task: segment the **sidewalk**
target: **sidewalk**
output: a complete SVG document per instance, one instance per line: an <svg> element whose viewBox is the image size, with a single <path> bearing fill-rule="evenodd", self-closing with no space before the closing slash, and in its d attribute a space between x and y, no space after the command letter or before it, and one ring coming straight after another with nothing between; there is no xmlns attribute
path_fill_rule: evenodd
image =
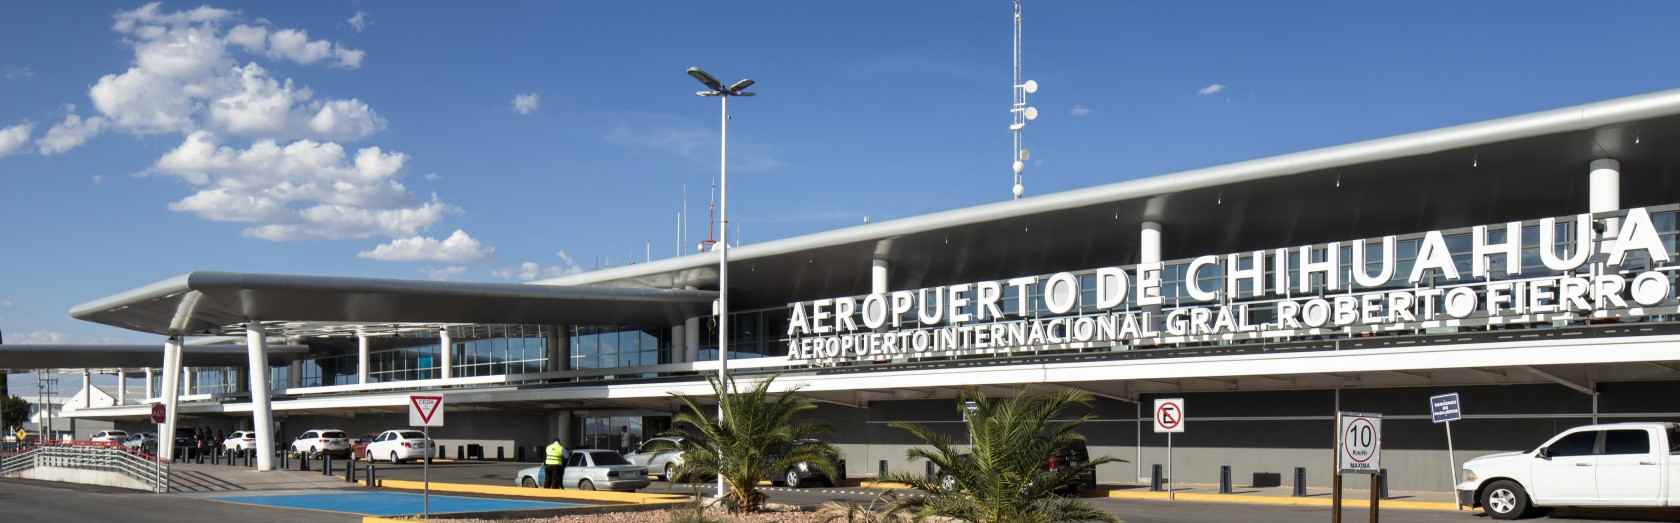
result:
<svg viewBox="0 0 1680 523"><path fill-rule="evenodd" d="M1329 487L1308 487L1306 496L1294 497L1290 486L1256 488L1252 487L1233 486L1233 493L1220 495L1217 484L1173 484L1172 499L1183 502L1252 504L1263 505L1329 507L1333 504L1332 493ZM1390 509L1413 510L1458 511L1455 493L1448 491L1412 491L1390 490L1387 497L1379 502L1381 507ZM1147 485L1101 485L1094 496L1121 499L1164 501L1169 499L1168 492L1150 492ZM1342 506L1349 508L1366 508L1369 504L1370 490L1344 485Z"/></svg>

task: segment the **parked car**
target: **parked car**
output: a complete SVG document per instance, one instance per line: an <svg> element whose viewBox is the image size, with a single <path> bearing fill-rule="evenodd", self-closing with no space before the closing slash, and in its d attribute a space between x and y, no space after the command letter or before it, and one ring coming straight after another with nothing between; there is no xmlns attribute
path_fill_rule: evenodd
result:
<svg viewBox="0 0 1680 523"><path fill-rule="evenodd" d="M174 447L181 456L190 456L189 449L195 448L197 444L197 430L190 428L176 428L174 438Z"/></svg>
<svg viewBox="0 0 1680 523"><path fill-rule="evenodd" d="M351 440L352 452L354 456L366 456L366 446L379 436L381 433L367 433Z"/></svg>
<svg viewBox="0 0 1680 523"><path fill-rule="evenodd" d="M364 447L363 456L366 460L387 459L393 463L397 463L431 457L432 441L427 440L421 431L413 430L387 430L377 436Z"/></svg>
<svg viewBox="0 0 1680 523"><path fill-rule="evenodd" d="M1680 507L1680 428L1680 424L1647 422L1591 425L1569 429L1528 452L1509 452L1478 457L1465 462L1462 467L1462 482L1457 485L1458 500L1467 506L1482 507L1492 518L1508 520L1536 514L1548 508L1564 506L1635 507Z"/></svg>
<svg viewBox="0 0 1680 523"><path fill-rule="evenodd" d="M1089 455L1087 446L1084 441L1075 441L1056 450L1045 464L1045 469L1052 472L1064 467L1074 467L1081 466L1089 462ZM1083 490L1094 490L1097 485L1094 469L1081 473L1079 482L1059 489L1057 493L1063 495L1071 495L1076 494ZM947 490L956 490L958 486L955 476L942 473L939 478L941 486ZM972 459L969 454L960 454L957 459Z"/></svg>
<svg viewBox="0 0 1680 523"><path fill-rule="evenodd" d="M623 457L634 464L644 466L649 470L657 473L660 480L665 481L673 481L674 470L683 464L683 452L680 447L683 437L656 437L645 441L633 452Z"/></svg>
<svg viewBox="0 0 1680 523"><path fill-rule="evenodd" d="M610 450L583 449L569 452L562 478L562 487L584 490L600 490L633 491L647 487L651 483L648 478L648 469L644 466L634 464L625 459L619 452ZM515 484L526 487L538 487L544 484L544 466L522 468L516 475Z"/></svg>
<svg viewBox="0 0 1680 523"><path fill-rule="evenodd" d="M223 449L238 452L242 452L256 448L255 433L251 431L236 431L229 434L227 438L223 440L222 445Z"/></svg>
<svg viewBox="0 0 1680 523"><path fill-rule="evenodd" d="M352 448L347 435L344 431L333 429L313 429L304 432L290 444L291 451L303 456L329 455L347 457L351 456Z"/></svg>
<svg viewBox="0 0 1680 523"><path fill-rule="evenodd" d="M130 435L121 442L122 445L129 448L151 452L155 452L157 441L156 433L152 432L144 432Z"/></svg>
<svg viewBox="0 0 1680 523"><path fill-rule="evenodd" d="M806 484L819 484L831 487L835 485L834 479L829 477L816 468L811 466L806 462L801 462L781 473L780 477L770 478L774 484L780 484L792 488L799 488ZM810 439L795 441L795 447L820 443L820 440ZM840 474L844 476L844 460L835 464Z"/></svg>
<svg viewBox="0 0 1680 523"><path fill-rule="evenodd" d="M126 439L129 435L126 431L118 430L109 430L97 432L89 439L94 442L107 443L119 443Z"/></svg>

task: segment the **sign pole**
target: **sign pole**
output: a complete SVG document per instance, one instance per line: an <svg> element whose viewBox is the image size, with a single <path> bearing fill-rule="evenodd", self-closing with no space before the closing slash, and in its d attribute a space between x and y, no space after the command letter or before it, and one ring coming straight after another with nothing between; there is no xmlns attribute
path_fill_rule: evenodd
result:
<svg viewBox="0 0 1680 523"><path fill-rule="evenodd" d="M427 444L426 449L427 455L422 458L423 470L423 510L424 518L429 519L429 467L431 448L429 434L429 425L423 427L423 437Z"/></svg>
<svg viewBox="0 0 1680 523"><path fill-rule="evenodd" d="M1445 426L1448 450L1449 466L1449 487L1456 488L1456 484L1458 479L1458 475L1454 453L1451 426L1451 421L1446 421ZM1462 510L1463 508L1459 501L1458 496L1454 495L1456 510Z"/></svg>
<svg viewBox="0 0 1680 523"><path fill-rule="evenodd" d="M1380 474L1369 474L1370 481L1369 486L1369 523L1379 523L1380 504L1379 485L1383 478Z"/></svg>
<svg viewBox="0 0 1680 523"><path fill-rule="evenodd" d="M1172 485L1173 483L1172 436L1173 432L1167 432L1167 479L1166 484L1170 502L1175 500L1175 493Z"/></svg>
<svg viewBox="0 0 1680 523"><path fill-rule="evenodd" d="M1332 508L1332 523L1341 523L1342 517L1343 478L1339 462L1342 448L1341 429L1342 424L1338 400L1338 412L1335 417L1335 436L1333 440L1333 451L1337 457L1333 465Z"/></svg>

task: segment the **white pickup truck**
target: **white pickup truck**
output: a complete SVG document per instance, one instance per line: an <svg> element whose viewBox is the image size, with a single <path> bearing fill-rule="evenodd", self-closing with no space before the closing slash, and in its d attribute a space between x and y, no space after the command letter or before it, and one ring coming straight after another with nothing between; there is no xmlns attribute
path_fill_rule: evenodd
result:
<svg viewBox="0 0 1680 523"><path fill-rule="evenodd" d="M1471 459L1462 465L1463 481L1456 487L1460 503L1474 507L1482 507L1495 519L1515 519L1534 514L1546 507L1571 506L1628 507L1680 507L1680 424L1647 422L1592 425L1574 428L1557 435L1532 451L1495 454Z"/></svg>

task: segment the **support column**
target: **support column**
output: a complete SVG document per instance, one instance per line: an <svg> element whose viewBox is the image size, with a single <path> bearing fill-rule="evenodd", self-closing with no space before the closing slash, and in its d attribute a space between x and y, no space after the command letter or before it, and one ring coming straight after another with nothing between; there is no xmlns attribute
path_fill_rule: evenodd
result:
<svg viewBox="0 0 1680 523"><path fill-rule="evenodd" d="M683 324L674 325L670 328L671 336L671 363L682 363L687 361L686 356L686 322Z"/></svg>
<svg viewBox="0 0 1680 523"><path fill-rule="evenodd" d="M1139 249L1140 257L1140 263L1153 263L1161 261L1161 223L1152 221L1144 221L1141 228Z"/></svg>
<svg viewBox="0 0 1680 523"><path fill-rule="evenodd" d="M356 333L358 344L358 384L365 384L369 383L369 341L365 329L358 328Z"/></svg>
<svg viewBox="0 0 1680 523"><path fill-rule="evenodd" d="M174 433L178 414L177 409L179 393L179 382L182 375L181 364L182 340L177 337L171 337L165 342L161 378L162 398L165 408L165 422L159 425L157 443L158 453L162 460L169 461L174 455Z"/></svg>
<svg viewBox="0 0 1680 523"><path fill-rule="evenodd" d="M84 408L88 408L92 407L92 392L91 371L88 369L82 369L82 384L83 406Z"/></svg>
<svg viewBox="0 0 1680 523"><path fill-rule="evenodd" d="M1619 180L1620 168L1619 161L1614 159L1599 159L1591 162L1589 168L1589 212L1597 213L1614 211L1620 209L1620 184ZM1618 231L1618 220L1613 219L1606 221L1606 228L1601 237L1614 237Z"/></svg>
<svg viewBox="0 0 1680 523"><path fill-rule="evenodd" d="M126 369L118 369L117 374L118 379L117 388L117 395L116 400L118 405L125 405L127 398L127 387L126 382L127 380Z"/></svg>
<svg viewBox="0 0 1680 523"><path fill-rule="evenodd" d="M145 378L144 391L144 399L148 400L156 397L155 391L153 385L154 373L153 369L148 367L144 369Z"/></svg>
<svg viewBox="0 0 1680 523"><path fill-rule="evenodd" d="M444 379L449 379L453 377L452 360L452 342L449 331L447 327L444 327L439 330L440 336L440 364L441 368L440 377Z"/></svg>
<svg viewBox="0 0 1680 523"><path fill-rule="evenodd" d="M684 328L685 344L685 352L684 361L691 363L698 361L698 354L700 346L701 328L700 317L693 317L685 320Z"/></svg>
<svg viewBox="0 0 1680 523"><path fill-rule="evenodd" d="M180 394L183 396L189 396L194 393L193 374L192 369L183 366L181 369L181 377Z"/></svg>
<svg viewBox="0 0 1680 523"><path fill-rule="evenodd" d="M253 420L253 430L255 434L258 471L268 471L273 469L273 460L275 447L273 418L271 409L268 364L266 356L266 339L260 323L254 321L249 323L246 330L247 339L248 369Z"/></svg>
<svg viewBox="0 0 1680 523"><path fill-rule="evenodd" d="M885 294L889 288L890 264L888 260L878 258L872 260L871 275L871 294Z"/></svg>
<svg viewBox="0 0 1680 523"><path fill-rule="evenodd" d="M575 370L574 368L570 326L564 325L557 325L555 328L555 340L556 345L555 352L558 362L556 369L563 371Z"/></svg>

